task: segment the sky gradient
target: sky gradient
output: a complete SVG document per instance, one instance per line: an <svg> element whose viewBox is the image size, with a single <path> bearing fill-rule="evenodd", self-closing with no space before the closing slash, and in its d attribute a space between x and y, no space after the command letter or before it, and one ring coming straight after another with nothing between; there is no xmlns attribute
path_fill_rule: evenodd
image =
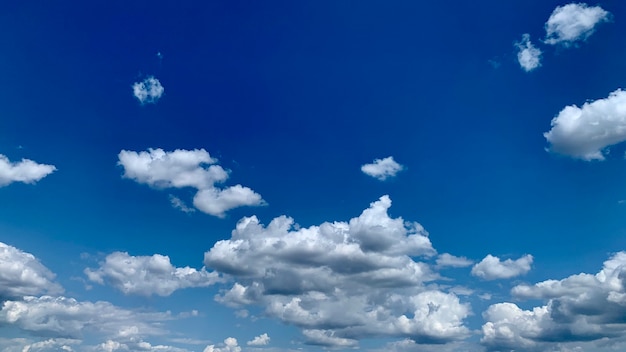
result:
<svg viewBox="0 0 626 352"><path fill-rule="evenodd" d="M626 4L619 0L585 4L553 1L484 1L469 2L281 1L246 2L80 1L4 3L0 5L0 200L0 350L12 352L63 351L174 351L219 352L355 350L374 351L607 351L626 349L626 147L626 40Z"/></svg>

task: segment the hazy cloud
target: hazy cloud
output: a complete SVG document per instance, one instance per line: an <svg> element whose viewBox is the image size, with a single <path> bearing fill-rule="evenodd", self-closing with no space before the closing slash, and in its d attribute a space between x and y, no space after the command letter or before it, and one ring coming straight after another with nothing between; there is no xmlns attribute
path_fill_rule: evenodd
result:
<svg viewBox="0 0 626 352"><path fill-rule="evenodd" d="M551 122L552 128L543 135L551 145L549 149L554 152L585 160L605 160L604 151L606 147L626 141L626 92L618 88L606 98L584 103L582 107L574 105L565 107Z"/></svg>
<svg viewBox="0 0 626 352"><path fill-rule="evenodd" d="M472 269L471 274L485 280L506 279L522 275L530 271L533 258L531 255L526 255L516 260L509 259L502 261L497 257L488 254L483 260L475 265Z"/></svg>
<svg viewBox="0 0 626 352"><path fill-rule="evenodd" d="M517 57L519 65L527 72L529 72L541 66L541 50L537 48L531 43L529 34L523 34L521 41L515 44L518 49Z"/></svg>
<svg viewBox="0 0 626 352"><path fill-rule="evenodd" d="M133 95L138 99L141 104L151 103L155 103L161 98L164 93L164 88L161 84L160 81L152 76L150 76L140 82L135 82L132 86L133 91Z"/></svg>
<svg viewBox="0 0 626 352"><path fill-rule="evenodd" d="M474 262L470 260L465 257L459 257L446 253L442 253L444 254L440 254L436 260L437 267L466 267L471 266Z"/></svg>
<svg viewBox="0 0 626 352"><path fill-rule="evenodd" d="M169 257L157 254L150 256L132 256L122 252L115 252L108 255L98 269L85 269L85 273L90 280L102 284L107 283L127 294L134 294L148 296L155 294L161 296L167 296L180 289L194 287L207 287L221 280L216 272L207 272L204 267L200 270L188 267L174 267L170 262Z"/></svg>
<svg viewBox="0 0 626 352"><path fill-rule="evenodd" d="M382 159L375 159L373 163L369 164L365 164L361 166L361 171L366 174L379 180L383 181L388 178L396 176L397 173L404 169L404 167L395 161L392 156Z"/></svg>
<svg viewBox="0 0 626 352"><path fill-rule="evenodd" d="M20 182L29 184L33 184L55 171L57 170L55 166L52 165L40 164L28 159L23 159L19 162L12 162L4 155L0 154L0 187L6 186L14 182Z"/></svg>
<svg viewBox="0 0 626 352"><path fill-rule="evenodd" d="M165 151L159 148L150 150L138 152L123 150L118 155L119 163L124 169L123 177L157 188L179 188L190 187L198 190L192 202L196 208L208 214L220 217L224 216L226 211L243 206L256 206L265 204L261 196L249 188L239 185L219 189L215 184L225 182L229 176L227 171L217 164L217 159L213 158L204 149ZM182 208L183 204L181 199L169 197L174 206L178 205Z"/></svg>
<svg viewBox="0 0 626 352"><path fill-rule="evenodd" d="M554 45L559 44L565 46L572 46L577 42L586 40L595 30L595 26L599 23L604 22L609 20L609 13L600 7L596 6L591 7L583 3L573 3L562 6L557 6L545 24L546 34L545 43Z"/></svg>

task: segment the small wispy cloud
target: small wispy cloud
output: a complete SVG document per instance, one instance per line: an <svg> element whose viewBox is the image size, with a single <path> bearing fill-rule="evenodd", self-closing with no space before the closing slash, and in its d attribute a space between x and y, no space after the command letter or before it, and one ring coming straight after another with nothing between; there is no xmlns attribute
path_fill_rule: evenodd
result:
<svg viewBox="0 0 626 352"><path fill-rule="evenodd" d="M145 104L150 103L154 104L161 98L164 93L164 88L158 79L152 76L150 76L140 82L135 82L132 87L133 89L133 95L138 99L141 104Z"/></svg>
<svg viewBox="0 0 626 352"><path fill-rule="evenodd" d="M177 209L181 210L182 212L189 213L195 212L197 210L194 208L192 208L186 205L184 201L177 197L171 194L170 193L169 198L171 203L174 208Z"/></svg>
<svg viewBox="0 0 626 352"><path fill-rule="evenodd" d="M541 66L541 57L542 51L534 46L530 40L530 35L526 33L527 34L523 34L521 41L516 43L515 45L518 49L517 57L519 65L527 72L529 72Z"/></svg>
<svg viewBox="0 0 626 352"><path fill-rule="evenodd" d="M404 169L404 166L396 162L392 156L382 159L375 159L371 164L365 164L361 166L361 171L366 174L381 181L387 180L385 179L396 176L396 174Z"/></svg>

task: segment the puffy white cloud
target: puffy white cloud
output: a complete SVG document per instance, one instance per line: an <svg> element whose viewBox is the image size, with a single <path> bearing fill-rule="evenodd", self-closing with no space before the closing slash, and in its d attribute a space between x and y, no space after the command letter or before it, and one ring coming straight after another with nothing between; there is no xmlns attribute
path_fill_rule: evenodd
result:
<svg viewBox="0 0 626 352"><path fill-rule="evenodd" d="M269 343L271 339L266 332L264 334L257 336L252 340L247 342L247 345L254 346L263 346L269 344Z"/></svg>
<svg viewBox="0 0 626 352"><path fill-rule="evenodd" d="M596 25L602 22L608 21L610 14L599 6L595 6L591 7L583 3L573 3L562 6L557 6L545 24L546 34L545 42L552 45L559 44L565 46L569 46L573 45L577 42L586 40L594 31Z"/></svg>
<svg viewBox="0 0 626 352"><path fill-rule="evenodd" d="M22 301L5 301L0 312L0 324L9 324L37 336L68 338L80 338L85 332L93 332L116 339L129 339L140 336L162 334L164 330L155 323L170 319L169 314L159 313L139 313L117 307L107 302L99 301L94 303L90 302L80 302L72 298L45 296L38 297L26 296Z"/></svg>
<svg viewBox="0 0 626 352"><path fill-rule="evenodd" d="M551 145L550 150L554 152L585 160L605 160L603 150L608 146L626 141L626 92L618 88L606 98L584 103L582 107L574 105L568 106L561 110L557 116L551 120L552 129L543 135Z"/></svg>
<svg viewBox="0 0 626 352"><path fill-rule="evenodd" d="M22 347L22 352L33 352L56 351L64 351L71 352L75 350L70 346L80 344L80 340L66 339L56 339L52 338L46 340L30 343Z"/></svg>
<svg viewBox="0 0 626 352"><path fill-rule="evenodd" d="M436 253L425 231L419 224L389 217L387 212L392 203L388 196L383 196L360 215L347 222L328 222L307 228L294 228L294 220L285 216L277 217L266 226L261 225L256 217L246 217L239 221L230 239L217 242L205 255L205 265L230 276L236 280L231 289L221 293L216 299L225 304L236 307L258 305L265 308L265 314L286 323L301 327L308 343L329 346L354 346L360 338L376 336L397 336L411 338L421 343L444 343L465 337L470 332L462 323L470 312L468 304L460 302L456 295L425 288L424 283L438 277L426 263L415 261L417 257L430 257Z"/></svg>
<svg viewBox="0 0 626 352"><path fill-rule="evenodd" d="M493 350L511 349L544 351L553 348L555 344L576 341L598 341L605 345L612 340L622 341L626 333L626 281L626 252L619 252L604 262L603 269L594 275L583 273L571 276L561 280L548 280L532 285L518 285L512 289L513 296L519 299L540 299L546 301L545 305L528 310L524 310L512 303L500 303L491 306L483 315L487 322L483 327L483 335L482 342ZM596 346L589 350L598 350Z"/></svg>
<svg viewBox="0 0 626 352"><path fill-rule="evenodd" d="M151 103L155 103L161 98L164 93L164 88L158 79L152 76L150 76L140 82L135 82L132 87L133 91L133 95L138 99L141 104Z"/></svg>
<svg viewBox="0 0 626 352"><path fill-rule="evenodd" d="M194 206L205 213L223 218L226 211L242 206L256 206L265 204L261 196L249 188L239 185L223 188L216 187L216 183L221 183L227 180L229 176L227 171L217 164L217 159L213 158L204 149L165 151L159 148L139 152L123 150L118 155L119 163L124 169L123 177L157 188L181 188L188 187L195 188L197 192L193 200ZM172 204L182 209L184 204L179 198L170 198Z"/></svg>
<svg viewBox="0 0 626 352"><path fill-rule="evenodd" d="M458 268L471 266L474 262L470 260L465 257L459 257L452 255L447 253L440 254L436 260L437 267L454 267Z"/></svg>
<svg viewBox="0 0 626 352"><path fill-rule="evenodd" d="M6 186L14 182L20 182L28 184L33 184L55 171L57 170L55 166L51 165L41 164L28 159L23 159L19 162L12 162L4 155L0 154L0 187Z"/></svg>
<svg viewBox="0 0 626 352"><path fill-rule="evenodd" d="M516 260L509 259L502 261L497 257L488 254L483 260L475 265L472 269L471 274L485 280L506 279L526 274L531 269L531 265L533 261L533 257L530 255L525 255Z"/></svg>
<svg viewBox="0 0 626 352"><path fill-rule="evenodd" d="M395 161L392 156L382 159L375 159L373 163L369 164L365 164L361 166L361 171L366 174L379 180L383 181L388 178L396 176L396 174L404 169L404 167Z"/></svg>
<svg viewBox="0 0 626 352"><path fill-rule="evenodd" d="M5 298L21 298L22 296L33 295L44 293L57 294L63 291L60 285L54 282L55 275L35 258L32 254L25 252L1 242L0 243L0 302Z"/></svg>
<svg viewBox="0 0 626 352"><path fill-rule="evenodd" d="M170 257L157 254L150 256L131 256L127 253L115 252L108 255L98 269L85 269L85 273L90 280L102 284L107 283L127 294L135 294L147 296L155 294L161 296L168 296L178 289L209 286L221 280L217 272L207 272L205 268L198 270L188 267L174 267L170 262Z"/></svg>
<svg viewBox="0 0 626 352"><path fill-rule="evenodd" d="M216 347L216 345L209 345L205 348L203 352L241 352L242 348L238 345L238 340L232 337L229 337L225 339L222 347Z"/></svg>
<svg viewBox="0 0 626 352"><path fill-rule="evenodd" d="M517 57L519 65L527 72L529 72L541 66L541 50L535 47L530 40L530 34L523 34L521 41L516 43L515 45L518 49Z"/></svg>

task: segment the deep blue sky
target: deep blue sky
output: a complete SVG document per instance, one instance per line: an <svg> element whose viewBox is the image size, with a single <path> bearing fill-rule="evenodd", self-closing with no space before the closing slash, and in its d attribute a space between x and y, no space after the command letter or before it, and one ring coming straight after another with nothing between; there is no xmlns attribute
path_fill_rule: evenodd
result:
<svg viewBox="0 0 626 352"><path fill-rule="evenodd" d="M89 281L83 269L101 266L107 255L118 251L133 256L168 255L173 266L202 268L204 255L218 240L228 240L240 217L256 215L263 225L283 214L303 227L353 219L384 194L392 199L389 217L419 222L427 230L435 251L469 259L475 264L490 254L503 260L533 255L532 270L497 282L470 275L471 268L433 269L474 293L458 296L472 308L463 325L475 333L436 348L501 349L480 341L486 307L503 302L516 302L524 309L551 304L547 296L522 303L509 292L514 285L601 271L603 262L626 247L626 171L623 146L613 142L605 161L588 161L545 151L551 146L543 135L562 108L606 98L626 81L626 6L619 0L594 3L611 14L586 38L569 47L544 43L545 24L553 11L567 1L532 1L419 2L333 1L193 1L181 3L159 1L43 2L0 3L0 153L15 163L24 158L55 166L57 170L33 185L16 182L0 189L0 241L35 256L65 289L64 296L83 301L107 301L125 309L180 312L198 310L201 317L167 323L168 332L203 341L195 345L142 335L143 340L197 352L232 335L246 351L245 342L267 331L271 338L268 348L314 350L296 322L270 314L262 301L243 307L261 318L235 318L235 310L213 300L216 294L246 280L232 275L223 283L177 291L164 297L127 294L110 285ZM159 147L165 151L204 149L231 173L224 187L240 184L260 193L267 205L235 207L222 218L201 212L184 213L171 206L168 195L173 194L192 208L193 188L160 189L125 176L117 157L121 150L140 152ZM519 66L515 44L525 32L542 51L541 66L527 73ZM395 176L381 182L361 172L360 166L391 155L404 168ZM133 96L132 85L152 76L159 80L165 92L155 104L142 104ZM27 337L31 343L52 337L9 323L0 326L0 345L18 344L12 338ZM361 349L378 348L411 335L358 337ZM113 338L98 330L71 348L81 352ZM434 267L437 256L411 258ZM17 299L3 294L0 290L0 302ZM492 300L477 298L488 291ZM560 342L577 343L575 337Z"/></svg>

